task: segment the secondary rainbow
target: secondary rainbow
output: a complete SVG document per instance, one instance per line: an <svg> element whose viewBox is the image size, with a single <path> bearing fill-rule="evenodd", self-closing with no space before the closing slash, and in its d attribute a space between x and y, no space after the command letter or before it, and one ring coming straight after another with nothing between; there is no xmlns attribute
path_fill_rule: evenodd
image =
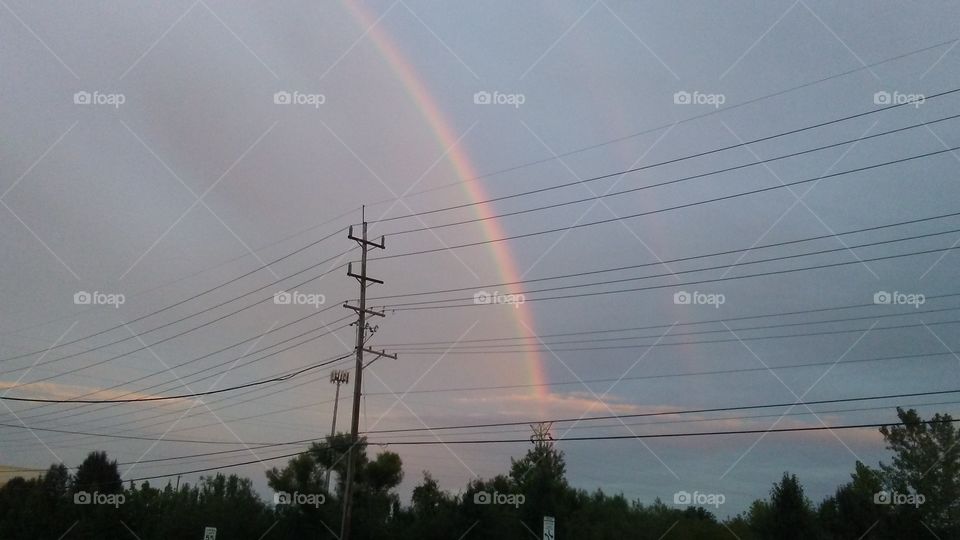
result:
<svg viewBox="0 0 960 540"><path fill-rule="evenodd" d="M480 181L468 181L478 176L461 141L441 112L430 92L413 67L387 32L381 21L357 2L347 0L342 3L356 20L399 79L433 132L442 151L447 152L447 156L457 175L461 179L465 190L474 202L489 199ZM542 385L546 380L544 367L539 352L527 352L524 361L528 371L529 383L539 385L532 387L532 394L541 405L550 397L548 387ZM506 243L490 243L491 248L503 282L520 281L522 275L518 270ZM506 311L513 313L520 334L529 336L535 327L530 309L524 304ZM506 236L495 219L480 221L486 237L492 239ZM491 209L484 205L476 205L477 217L485 218L492 215Z"/></svg>

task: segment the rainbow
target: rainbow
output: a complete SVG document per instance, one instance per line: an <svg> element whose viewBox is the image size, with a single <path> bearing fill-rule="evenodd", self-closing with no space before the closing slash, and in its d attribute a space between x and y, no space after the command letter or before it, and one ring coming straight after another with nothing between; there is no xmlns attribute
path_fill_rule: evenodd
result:
<svg viewBox="0 0 960 540"><path fill-rule="evenodd" d="M377 18L359 2L344 0L343 4L359 24L401 82L434 134L440 149L445 152L458 178L465 181L462 185L473 202L490 198L479 181L467 181L478 176L464 147L458 143L458 137L439 109L435 100L411 64ZM490 243L491 248L502 282L520 281L522 275L517 269L512 254L505 243ZM541 385L547 380L544 363L539 353L531 352L525 354L524 363L528 370L528 383ZM529 335L535 327L529 307L525 304L507 310L513 313L521 335ZM480 222L486 237L490 239L506 236L496 219L489 219ZM551 396L547 386L532 386L532 393L543 414L542 407ZM492 216L492 211L483 204L476 207L477 217L484 218Z"/></svg>

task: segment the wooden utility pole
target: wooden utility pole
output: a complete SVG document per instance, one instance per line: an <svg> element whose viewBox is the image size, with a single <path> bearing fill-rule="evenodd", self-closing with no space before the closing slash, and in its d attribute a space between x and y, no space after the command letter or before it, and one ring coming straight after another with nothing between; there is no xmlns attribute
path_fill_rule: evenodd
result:
<svg viewBox="0 0 960 540"><path fill-rule="evenodd" d="M355 237L352 224L348 233L348 238L357 242L362 250L359 275L353 272L352 263L348 264L347 275L357 279L360 287L359 305L355 306L345 303L344 307L355 311L358 315L357 328L355 376L352 409L350 446L347 457L347 470L342 503L343 507L340 540L349 540L351 529L351 516L355 471L358 460L357 450L359 429L359 419L362 388L363 353L368 352L377 356L384 356L396 359L396 355L391 355L381 351L374 351L365 347L366 315L384 317L383 313L366 309L366 289L369 283L384 284L382 281L367 276L367 261L370 248L386 249L382 235L379 243L369 240L367 235L368 225L364 218L362 224L362 237Z"/></svg>

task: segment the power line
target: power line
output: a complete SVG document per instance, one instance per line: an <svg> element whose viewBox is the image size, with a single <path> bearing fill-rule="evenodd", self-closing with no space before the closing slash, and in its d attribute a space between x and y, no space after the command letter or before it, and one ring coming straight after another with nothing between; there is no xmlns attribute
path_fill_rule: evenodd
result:
<svg viewBox="0 0 960 540"><path fill-rule="evenodd" d="M712 110L671 123L645 129L622 136L536 160L489 172L463 180L451 182L437 186L405 194L406 198L468 183L541 164L627 140L712 116L815 85L862 71L880 65L945 46L955 44L959 38L954 38L940 42L846 71L818 79L769 94L750 99L736 104ZM395 197L373 203L369 206L377 205L395 201Z"/></svg>
<svg viewBox="0 0 960 540"><path fill-rule="evenodd" d="M231 396L225 396L204 404L208 406L219 403L242 396L264 391L279 383L271 383L271 384L243 391ZM177 413L171 412L162 412L152 416L111 424L112 428L163 417L167 417ZM245 399L225 404L211 409L214 412L261 399L262 396L253 396ZM287 387L288 392L292 390L315 382L325 377L328 372L312 378L307 378L300 382ZM120 432L130 432L148 427L165 424L166 420L149 424L125 429ZM126 416L133 413L130 411L96 419L105 420L122 416ZM190 418L208 413L204 411L198 410L184 416L184 418ZM202 426L195 426L184 430L196 429L203 427L219 425L219 421Z"/></svg>
<svg viewBox="0 0 960 540"><path fill-rule="evenodd" d="M486 390L510 389L577 384L575 385L605 382L617 382L639 380L651 380L695 376L705 376L767 371L768 369L758 367L707 371L663 374L643 376L631 376L614 378L584 379L576 381L563 381L534 384L526 384L504 385L477 387L460 387L411 390L408 394ZM883 361L906 360L930 357L952 356L956 355L958 351L949 351L941 353L928 353L856 359L838 362L834 361L829 361L771 366L773 370L828 366L878 362ZM375 396L394 396L389 392L367 392L366 395ZM264 416L288 411L282 410L253 416ZM195 426L184 430L194 430L205 426ZM7 427L24 428L17 424ZM214 422L206 425L211 426L218 424ZM251 444L271 444L269 443L247 443ZM316 404L328 403L328 400ZM248 417L244 417L234 420L242 420Z"/></svg>
<svg viewBox="0 0 960 540"><path fill-rule="evenodd" d="M218 372L190 381L181 380L230 363L235 363L251 354L256 354L267 350L325 328L315 328L263 348L257 351L247 353L241 357L228 360L186 375L175 381L166 381L128 392L118 397L140 393L170 384L177 385L194 384L221 375L227 372ZM251 364L296 348L341 330L350 325L343 325L295 344L234 366L229 371L246 366ZM75 410L71 414L63 415L61 411L51 411L44 413L19 416L23 420L32 420L57 414L57 420L61 420L94 412L96 410ZM111 387L101 389L74 397L75 399L85 397L132 383L157 374L155 373L132 380L119 383ZM53 406L48 404L31 408L27 411L32 411ZM136 411L129 411L110 416L113 418L133 413ZM196 361L200 358L169 368L173 369ZM347 318L347 316L331 323L335 324ZM76 409L81 409L85 406L82 405Z"/></svg>
<svg viewBox="0 0 960 540"><path fill-rule="evenodd" d="M209 321L154 342L126 352L95 362L91 364L32 381L34 383L44 381L85 370L129 355L140 351L147 350L161 343L167 342L218 322L272 299L272 295ZM139 339L141 336L182 321L204 312L211 310L233 301L233 299L178 320L144 332L134 334L129 337L89 349L89 350L35 363L31 366L0 371L0 375L31 369L57 362L84 354L131 339ZM291 287L295 288L320 278L331 273L344 265L340 265ZM234 299L235 300L241 298L270 286L268 285ZM331 309L335 305L324 308L320 311ZM278 281L282 281L297 274L294 274Z"/></svg>
<svg viewBox="0 0 960 540"><path fill-rule="evenodd" d="M872 304L856 304L845 306L837 306L829 308L819 308L811 310L805 310L782 313L768 313L756 315L731 318L680 323L673 325L651 325L639 327L625 328L579 332L572 332L552 334L548 334L540 337L554 337L589 334L665 328L671 326L698 325L761 318L767 319L772 317L814 313L826 311L850 309L875 306ZM904 312L906 313L881 314L871 317L858 317L843 319L833 319L822 321L815 321L800 323L791 323L754 327L744 327L733 329L735 331L746 331L762 329L773 327L784 327L796 325L819 324L876 318L883 318L893 316L907 316L915 313ZM950 293L942 295L934 295L927 298L931 299L947 298L960 295L960 293ZM927 314L935 312L948 311L956 308L945 308L934 310L925 310L916 314ZM407 346L429 344L443 344L447 342L427 342L423 343L410 343L398 344L402 346ZM915 356L879 358L875 360L922 357L930 355L916 355ZM647 338L655 336L630 336L632 337L615 338L619 340ZM770 336L770 338L803 336L807 334L791 334L784 336ZM692 333L673 334L677 336L703 333L701 332L690 332ZM821 365L820 364L802 364L795 367ZM459 354L474 354L473 352L455 351ZM53 413L48 413L44 415L36 415L27 419L37 418ZM600 347L595 347L584 350L593 350L606 349ZM734 373L742 370L733 370L729 371L721 371L720 373L727 372ZM518 351L498 351L504 353L513 353ZM259 362L265 356L254 360ZM512 338L493 338L497 339L514 339ZM119 415L133 414L128 412ZM702 343L700 342L683 342L687 343ZM657 379L662 376L653 376ZM411 393L420 393L415 390ZM474 340L478 341L490 341L488 340ZM612 347L616 349L625 347ZM709 342L717 342L717 339ZM378 395L376 392L370 395ZM170 414L174 413L166 413L161 415ZM748 340L753 338L744 338Z"/></svg>
<svg viewBox="0 0 960 540"><path fill-rule="evenodd" d="M605 329L537 334L538 338L563 337L645 330L664 329L680 326L692 326L740 321L760 318L765 319L780 317L871 307L876 307L877 303L866 303L780 312L773 312L760 314L685 322ZM463 343L486 342L508 340L530 339L530 336L514 336L510 337L488 338L476 338L459 340L456 343ZM414 345L439 345L455 343L452 341L426 341L422 342L402 343L387 344L391 346ZM960 296L960 292L935 295L928 295L925 299L930 300L949 298ZM911 314L914 312L905 312L899 315ZM889 313L882 316L891 316Z"/></svg>
<svg viewBox="0 0 960 540"><path fill-rule="evenodd" d="M251 252L246 252L242 254L215 265L134 293L129 297L138 297L169 286L248 257ZM355 208L320 223L301 230L253 249L252 252L255 253L287 241L300 235L341 219L360 209ZM4 336L14 336L21 332L28 330L45 326L64 319L75 318L75 314L66 314L46 321L26 327L21 327L2 334ZM333 237L342 232L346 228L342 228L305 247L309 247L325 240ZM276 260L264 264L252 272L264 269L277 262ZM213 289L196 294L197 297L213 291ZM95 308L91 307L81 311L81 313L89 312ZM170 309L176 305L167 306L164 310ZM234 278L241 279L248 274ZM159 309L151 314L160 313ZM229 284L225 283L219 287Z"/></svg>
<svg viewBox="0 0 960 540"><path fill-rule="evenodd" d="M579 425L575 424L564 428L564 432L579 430L614 429L660 425L673 425L695 423L718 422L733 420L752 420L766 418L776 418L792 416L805 416L827 414L877 411L889 411L890 405L879 406L792 412L749 415L724 416L709 418L697 418L625 423L610 423L599 425ZM529 426L525 426L518 429L506 429L470 432L469 435L498 435L506 433L516 433L529 432ZM960 401L943 401L899 404L898 407L907 408L960 404ZM393 436L401 439L419 437L419 434L398 434ZM230 452L238 452L242 449L234 449Z"/></svg>
<svg viewBox="0 0 960 540"><path fill-rule="evenodd" d="M861 328L804 333L761 336L738 336L728 339L676 342L667 342L659 341L652 344L642 344L615 346L567 347L552 347L546 344L538 348L531 348L515 350L491 350L477 346L470 350L457 349L449 347L441 348L397 349L404 353L429 355L437 351L443 351L444 355L457 354L523 354L535 352L562 352L633 349L676 346L755 341L803 337L814 337L855 333L864 333L888 330L939 326L951 324L960 324L960 319L943 321L876 327Z"/></svg>
<svg viewBox="0 0 960 540"><path fill-rule="evenodd" d="M698 376L721 375L755 372L769 372L770 370L795 369L803 368L878 362L883 361L902 360L942 356L954 356L960 353L952 350L946 352L880 357L839 361L827 361L807 363L778 365L768 367L742 368L704 371L609 378L586 379L540 383L516 384L481 386L469 386L421 389L411 389L404 394L423 394L451 392L482 391L556 386L628 381L649 380ZM395 396L393 392L366 392L367 396Z"/></svg>
<svg viewBox="0 0 960 540"><path fill-rule="evenodd" d="M960 389L894 394L804 401L784 402L771 404L749 405L692 409L686 409L678 411L656 411L658 412L594 416L578 418L573 417L542 420L532 420L508 422L499 422L479 424L466 424L383 430L372 430L363 433L382 435L395 433L444 431L449 430L516 426L543 423L552 423L557 424L573 422L577 423L589 421L652 417L682 414L697 414L717 412L725 412L754 409L789 407L855 402L912 397L924 397L929 396L960 393Z"/></svg>
<svg viewBox="0 0 960 540"><path fill-rule="evenodd" d="M521 426L542 422L563 423L577 423L606 420L710 413L757 409L775 408L869 401L960 393L960 390L934 391L832 399L788 402L781 403L664 411L618 415L610 415L576 418L565 418L550 420L533 420L479 424L468 424L414 428L366 431L364 435L379 434L383 435L429 431L445 431L457 429L470 429ZM294 441L269 442L215 441L192 439L170 439L163 437L155 439L140 437L38 428L13 424L0 424L0 426L51 432L80 434L97 437L155 441L182 442L202 444L249 445L255 449L315 442L315 439L302 439ZM248 450L244 448L235 450L211 452L171 458L162 458L154 461L165 461L222 454ZM410 443L398 441L366 441L372 445L422 444L418 441ZM703 419L703 421L726 420L731 418ZM582 440L578 438L563 438L559 440ZM886 407L878 407L864 410L878 410ZM133 462L144 463L152 460ZM436 441L439 445L444 441ZM593 428L598 426L585 426ZM324 443L324 447L330 446Z"/></svg>
<svg viewBox="0 0 960 540"><path fill-rule="evenodd" d="M264 386L246 390L232 396L225 396L206 404L207 406L241 396L268 390L272 385ZM151 417L135 419L129 421L111 424L112 428L176 414L176 412L162 412ZM260 399L259 395L218 407L209 409L214 412ZM164 421L120 430L114 434L120 434L132 432L142 429L169 423ZM317 381L325 377L327 373L322 373L319 377L306 379L287 388L288 391ZM220 425L219 421L203 425L169 431L168 434L183 431L189 431L206 427ZM134 412L128 411L101 418L97 420L107 420L121 416L126 416ZM191 418L208 412L199 410L185 415L182 418ZM325 401L317 404L328 403ZM41 428L31 427L36 430ZM222 444L232 444L228 442Z"/></svg>
<svg viewBox="0 0 960 540"><path fill-rule="evenodd" d="M466 339L458 341L431 341L396 343L386 344L390 346L435 345L447 345L455 343L484 343L497 341L539 339L554 337L564 337L659 329L664 329L682 326L696 326L762 318L766 319L787 316L871 307L877 307L876 303L863 303L840 306L783 312L777 312L755 315L686 322L605 329L550 333L533 336L518 336ZM951 310L957 308L947 308L935 310L913 311L850 318L774 325L774 327L795 325L822 324L830 322L853 320L863 320L888 317L903 316ZM960 292L927 296L928 300L960 296ZM733 331L762 329L767 327L748 327L746 328L734 328ZM633 336L636 337L659 337L659 334L655 336Z"/></svg>
<svg viewBox="0 0 960 540"><path fill-rule="evenodd" d="M850 235L958 216L960 211L935 216L904 221L891 224L868 227L830 234L765 244L744 248L688 256L651 262L550 276L475 286L454 288L379 296L370 300L381 300L468 291L513 285L577 277L656 266L753 251ZM739 266L833 252L929 237L958 232L960 228L946 231L896 239L887 240L833 249L800 254L789 255L760 260L736 263ZM691 272L730 267L730 264L714 267L686 271ZM649 277L662 277L676 274L672 271L669 275L651 276L631 279L645 279ZM625 280L594 283L598 284L614 283Z"/></svg>
<svg viewBox="0 0 960 540"><path fill-rule="evenodd" d="M739 143L623 170L589 177L569 182L482 200L386 218L372 222L374 224L427 215L496 202L576 186L646 170L755 144L791 135L908 105L914 105L913 101L872 110ZM958 118L960 114L946 117L825 145L748 163L612 193L607 193L595 196L507 214L512 215L590 201L683 182L808 154L853 143L877 138ZM491 218L477 218L475 219L437 226L412 229L389 233L394 236L426 230L480 221ZM960 88L930 95L926 99L936 98L960 92Z"/></svg>
<svg viewBox="0 0 960 540"><path fill-rule="evenodd" d="M902 422L893 423L871 423L825 426L741 430L696 432L618 435L604 435L573 437L562 437L551 442L568 441L587 441L641 439L674 438L686 437L773 433L804 432L813 431L876 428L887 426L903 426L908 424ZM425 445L476 444L530 443L529 437L521 439L488 439L454 440L400 441L379 441L369 443L382 446ZM929 420L916 422L918 424L939 424L960 422L960 418L948 420Z"/></svg>
<svg viewBox="0 0 960 540"><path fill-rule="evenodd" d="M122 381L112 386L85 393L74 397L79 398L88 396L126 386L163 374L171 370L191 364L251 341L258 340L267 335L279 331L320 314L320 312L316 312L271 329L258 335L216 350L184 362L171 366L164 371L151 373L134 379ZM249 351L239 358L231 359L177 378L178 380L164 381L136 390L131 390L126 395L153 389L164 385L178 383L184 378L193 376L239 360L253 354L257 354L310 333L327 328L327 324L278 342L255 351ZM233 367L241 367L288 350L284 349ZM344 327L339 327L312 339L318 339L335 332ZM216 374L190 382L195 383L220 374ZM10 390L31 384L30 382L12 387ZM46 407L45 404L28 410L32 411ZM347 318L341 318L329 324L337 324ZM45 416L43 414L26 417L30 419Z"/></svg>
<svg viewBox="0 0 960 540"><path fill-rule="evenodd" d="M776 336L764 336L752 338L742 338L747 340L754 339L767 339L782 338L799 337L811 335L819 335L854 332L865 331L869 329L858 329L852 330L810 333L811 334L795 334ZM574 348L568 350L592 350L618 348L636 348L636 346L632 347L603 347L581 348ZM898 325L900 326L882 327L876 330L917 327L922 325ZM942 324L952 324L958 321L943 321L945 322L929 323L933 325ZM721 341L734 341L732 340L711 340L713 341L697 342L694 343L713 343ZM495 351L497 352L510 353L527 352L529 351ZM471 354L476 353L473 351L455 351L466 354ZM668 343L662 345L675 345L681 343ZM556 351L564 351L568 349L550 349ZM940 310L929 310L932 311L942 311ZM748 329L738 329L742 331ZM646 345L637 345L641 347Z"/></svg>
<svg viewBox="0 0 960 540"><path fill-rule="evenodd" d="M592 421L680 415L760 409L831 404L931 396L960 393L960 389L891 394L853 397L776 403L705 408L616 415L607 415L573 418L561 418L542 420L532 419L520 421L483 423L479 424L464 424L363 431L360 435L387 435L397 433L425 432L517 426L541 423L553 423L558 424L574 422L579 423ZM276 442L209 441L197 440L182 441L208 444L269 446L274 445L292 445L310 442L316 439L301 439L292 441ZM109 438L132 438L134 437L103 433L87 433L64 430L45 429L15 424L0 424L0 426L20 429L72 433ZM173 440L162 438L146 440ZM367 441L371 444L384 444L379 442L375 443Z"/></svg>
<svg viewBox="0 0 960 540"><path fill-rule="evenodd" d="M876 320L892 317L899 317L916 316L960 310L960 306L943 308L920 311L897 313L886 313L874 315L801 322L771 324L751 327L729 328L673 333L668 333L669 337L764 330L779 328L840 323L853 321ZM668 336L663 334L631 336L560 341L546 341L540 336L520 336L503 339L511 339L536 340L536 343L517 343L495 344L469 345L471 347L496 348L515 347L531 345L541 345L548 346L570 344L590 343L645 339L659 339ZM412 348L422 344L414 342L393 344L390 346L398 348ZM453 345L459 342L446 342L444 343L428 343L432 345ZM444 348L438 348L433 350L447 350Z"/></svg>
<svg viewBox="0 0 960 540"><path fill-rule="evenodd" d="M124 328L157 314L164 312L235 282L309 248L342 232L343 228L320 239L237 277L185 299L112 327L46 348L0 359L0 362L6 362L39 354L44 354L52 350L72 345L115 330ZM279 283L294 276L338 258L353 250L349 249L292 275L282 278L248 293L231 299L201 311L166 324L124 339L89 349L85 351L61 357L61 359L73 357L106 347L138 337L193 317L229 303Z"/></svg>
<svg viewBox="0 0 960 540"><path fill-rule="evenodd" d="M810 411L803 411L780 414L728 416L717 418L673 420L625 424L618 423L599 426L571 426L565 430L601 429L655 425L671 425L687 423L696 423L735 420L748 420L773 417L802 416L883 410L888 410L889 406L882 406ZM248 443L248 447L183 455L163 458L144 459L131 462L119 462L117 466L148 464L237 453L289 445L315 442L312 438L299 441L272 443ZM956 400L907 404L900 405L904 407L919 407L958 404ZM473 435L484 434L496 434L518 432L522 430L499 430L484 432L474 432ZM332 448L328 443L317 443L320 448ZM35 469L41 471L45 469Z"/></svg>
<svg viewBox="0 0 960 540"><path fill-rule="evenodd" d="M528 233L449 246L383 256L369 259L373 261L433 253L518 239L565 231L631 219L681 209L787 188L811 182L818 182L826 179L879 168L948 153L960 149L959 146L934 151L880 163L814 177L746 191L694 202L686 203L653 210L585 223L577 223L572 225ZM477 219L496 219L506 216L504 214ZM427 227L422 230L428 230L437 227ZM469 220L463 223L475 221Z"/></svg>
<svg viewBox="0 0 960 540"><path fill-rule="evenodd" d="M525 302L529 302L587 297L610 294L615 294L667 288L673 288L692 285L761 277L828 268L915 256L920 255L953 251L956 247L952 247L934 249L884 256L834 263L791 269L787 269L750 274L692 281L682 283L658 285L582 293L536 298L525 298ZM452 302L466 299L458 298L453 299L425 301L386 305L385 308L397 311L405 311L467 307L475 307L479 305L491 305L474 303L466 304L436 305L445 302ZM529 294L529 292L519 292L514 294ZM664 277L662 276L648 276L652 277Z"/></svg>
<svg viewBox="0 0 960 540"><path fill-rule="evenodd" d="M728 322L760 318L768 319L772 317L805 314L833 310L840 310L874 306L874 304L855 304L857 305L840 306L782 313L769 313L757 315L723 319L699 321L674 325L651 325L638 327L580 332L570 332L544 335L540 337L554 337L589 334L665 328L669 326L710 324L720 322ZM744 327L732 329L736 332L812 324L822 324L898 316L904 316L916 314L926 314L952 310L957 308L944 308L933 310L926 310L916 313L906 312L902 313L882 314L869 317L859 317L835 319L797 323L788 323L755 327ZM743 340L781 338L786 337L801 337L809 335L824 335L821 332L810 334L793 334L778 336L764 336L756 338L744 337ZM886 357L861 361L876 361L934 356L939 354L917 355ZM688 375L700 375L745 372L753 371L751 368L742 370L722 370L714 372L693 373ZM638 346L577 348L576 350L601 350L643 347L647 345L636 345ZM685 342L681 344L702 343L731 342L736 340L718 340ZM929 296L929 300L958 296L960 293ZM444 344L448 342L427 342L425 343L404 343L397 346L407 346L427 344ZM824 363L813 363L790 366L779 366L785 368L818 366ZM650 338L654 336L631 336L614 339L620 340ZM905 325L893 327L882 327L878 330L889 328L915 327L917 325ZM689 333L674 334L674 336L699 334L705 332L691 332ZM660 378L684 375L657 375L649 378ZM452 351L458 354L475 354L480 352ZM530 385L508 385L502 388L525 387ZM520 351L495 351L501 353L516 353ZM628 377L627 380L648 378L647 377ZM586 382L607 382L603 379ZM443 389L434 389L429 391L450 391ZM482 387L486 389L494 389L502 387ZM861 331L864 329L849 330L849 332ZM372 393L369 395L383 395L383 393ZM421 393L421 391L414 390L410 393ZM38 415L26 418L29 419L42 416ZM561 352L556 347L550 350ZM675 344L667 342L664 346ZM497 339L514 339L512 338L493 338ZM422 351L415 354L427 354ZM858 360L852 363L862 362ZM469 387L461 390L469 390Z"/></svg>
<svg viewBox="0 0 960 540"><path fill-rule="evenodd" d="M585 441L670 438L770 433L778 433L857 429L904 426L905 422L892 422L888 423L871 423L844 425L744 430L666 433L635 435L605 435L574 437L564 437L552 442L571 441ZM517 439L442 440L410 441L368 441L369 445L388 446L412 446L466 444L483 444L530 443L529 438ZM293 457L306 453L301 451L272 457L212 467L130 479L128 481L135 482L231 468ZM948 420L922 420L916 423L930 425L960 422L960 418Z"/></svg>
<svg viewBox="0 0 960 540"><path fill-rule="evenodd" d="M68 404L76 404L125 403L161 401L199 397L233 391L274 382L286 381L303 373L328 365L353 355L349 353L334 360L318 363L288 374L268 379L220 389L169 396L158 396L146 398L113 399L97 400L67 399L49 399L16 397L4 395L0 395L0 400L24 402Z"/></svg>

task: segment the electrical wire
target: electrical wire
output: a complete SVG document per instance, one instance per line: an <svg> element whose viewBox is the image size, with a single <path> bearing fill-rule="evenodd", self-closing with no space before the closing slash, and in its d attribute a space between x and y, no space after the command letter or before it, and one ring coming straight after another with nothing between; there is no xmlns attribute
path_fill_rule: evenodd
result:
<svg viewBox="0 0 960 540"><path fill-rule="evenodd" d="M542 235L616 222L687 208L788 188L807 183L818 182L828 179L931 157L948 153L958 150L960 146L956 146L875 164L789 182L781 182L775 185L693 202L685 203L662 208L585 223L576 223L572 225L510 236L466 243L462 244L375 257L367 260L371 261L385 260L446 251ZM502 214L464 221L461 223L468 223L480 220L499 219L508 214ZM439 227L429 226L418 229L426 231Z"/></svg>
<svg viewBox="0 0 960 540"><path fill-rule="evenodd" d="M404 194L403 197L408 199L414 196L473 182L560 159L663 130L737 109L825 82L870 69L877 66L948 45L953 46L960 38L953 38L891 57L886 58L873 63L811 81L789 88L754 98L735 104L715 109L670 123L640 130L626 135L556 154L537 160L527 162L464 179ZM397 201L396 197L371 203L368 207Z"/></svg>
<svg viewBox="0 0 960 540"><path fill-rule="evenodd" d="M573 437L565 437L550 442L592 441L609 440L676 438L687 437L782 433L823 431L906 426L904 422L889 422L887 423L871 423L825 426L718 431L620 435L604 435ZM530 444L530 438L515 439L438 440L412 441L368 441L367 445L375 445L383 447L398 446L423 446L461 444L497 444L520 443ZM306 452L301 451L272 457L218 466L130 479L125 481L134 482L185 475L255 464L298 456ZM960 422L960 418L947 420L923 420L916 423L930 425Z"/></svg>
<svg viewBox="0 0 960 540"><path fill-rule="evenodd" d="M51 350L57 349L88 340L94 337L119 329L126 328L135 323L157 314L164 312L226 286L315 245L345 230L341 229L293 252L289 253L258 268L185 299L112 327L49 347L0 359L0 362L6 362L39 354L46 354ZM279 283L294 276L343 256L356 248L347 250L298 272L240 296L231 299L191 315L124 339L89 349L86 351L65 356L60 358L68 358L96 350L145 335L154 331L188 319L244 297Z"/></svg>
<svg viewBox="0 0 960 540"><path fill-rule="evenodd" d="M471 202L381 219L370 223L375 224L416 217L492 203L586 184L684 161L783 137L908 105L913 105L912 101L868 111L739 143L658 162L545 187ZM629 189L561 203L503 215L512 215L601 199L674 184L808 154L923 127L958 118L960 114L945 117L842 141L761 160L757 160L744 164ZM930 95L926 99L941 97L960 92L960 88ZM424 227L388 233L394 236L425 230ZM475 222L469 220L429 227L433 229ZM491 218L476 218L482 220Z"/></svg>
<svg viewBox="0 0 960 540"><path fill-rule="evenodd" d="M735 276L731 276L678 283L620 289L535 298L525 298L525 303L540 301L576 298L669 288L674 288L693 285L762 277L851 265L936 253L949 252L957 248L954 246L944 248L932 249L885 256L881 256L869 258L859 258L855 260L799 268L778 270ZM405 311L483 306L494 305L473 302L468 304L434 305L466 299L454 299L412 302L396 304L387 304L383 308L393 311ZM530 292L520 292L512 294L521 294L526 295Z"/></svg>
<svg viewBox="0 0 960 540"><path fill-rule="evenodd" d="M162 401L192 398L223 393L261 385L273 382L279 382L288 380L306 372L322 367L351 356L354 353L350 353L334 360L318 363L288 374L268 379L220 389L188 393L170 396L157 396L145 398L112 399L96 400L74 399L52 399L30 398L0 395L0 400L9 401L41 403L72 404L127 403Z"/></svg>
<svg viewBox="0 0 960 540"><path fill-rule="evenodd" d="M368 300L386 300L436 294L470 291L560 279L564 279L657 266L753 251L849 235L958 216L960 211L935 216L910 220L884 225L862 228L837 233L771 243L744 248L688 256L651 262L527 279L473 286L395 294L368 298ZM960 229L951 229L945 231L912 236L899 239L892 239L819 251L781 256L767 259L735 263L740 266L848 250L856 248L875 246L948 234L960 231ZM675 271L671 273L616 281L596 282L593 284L602 284L675 275ZM686 271L691 272L731 267L731 264Z"/></svg>

